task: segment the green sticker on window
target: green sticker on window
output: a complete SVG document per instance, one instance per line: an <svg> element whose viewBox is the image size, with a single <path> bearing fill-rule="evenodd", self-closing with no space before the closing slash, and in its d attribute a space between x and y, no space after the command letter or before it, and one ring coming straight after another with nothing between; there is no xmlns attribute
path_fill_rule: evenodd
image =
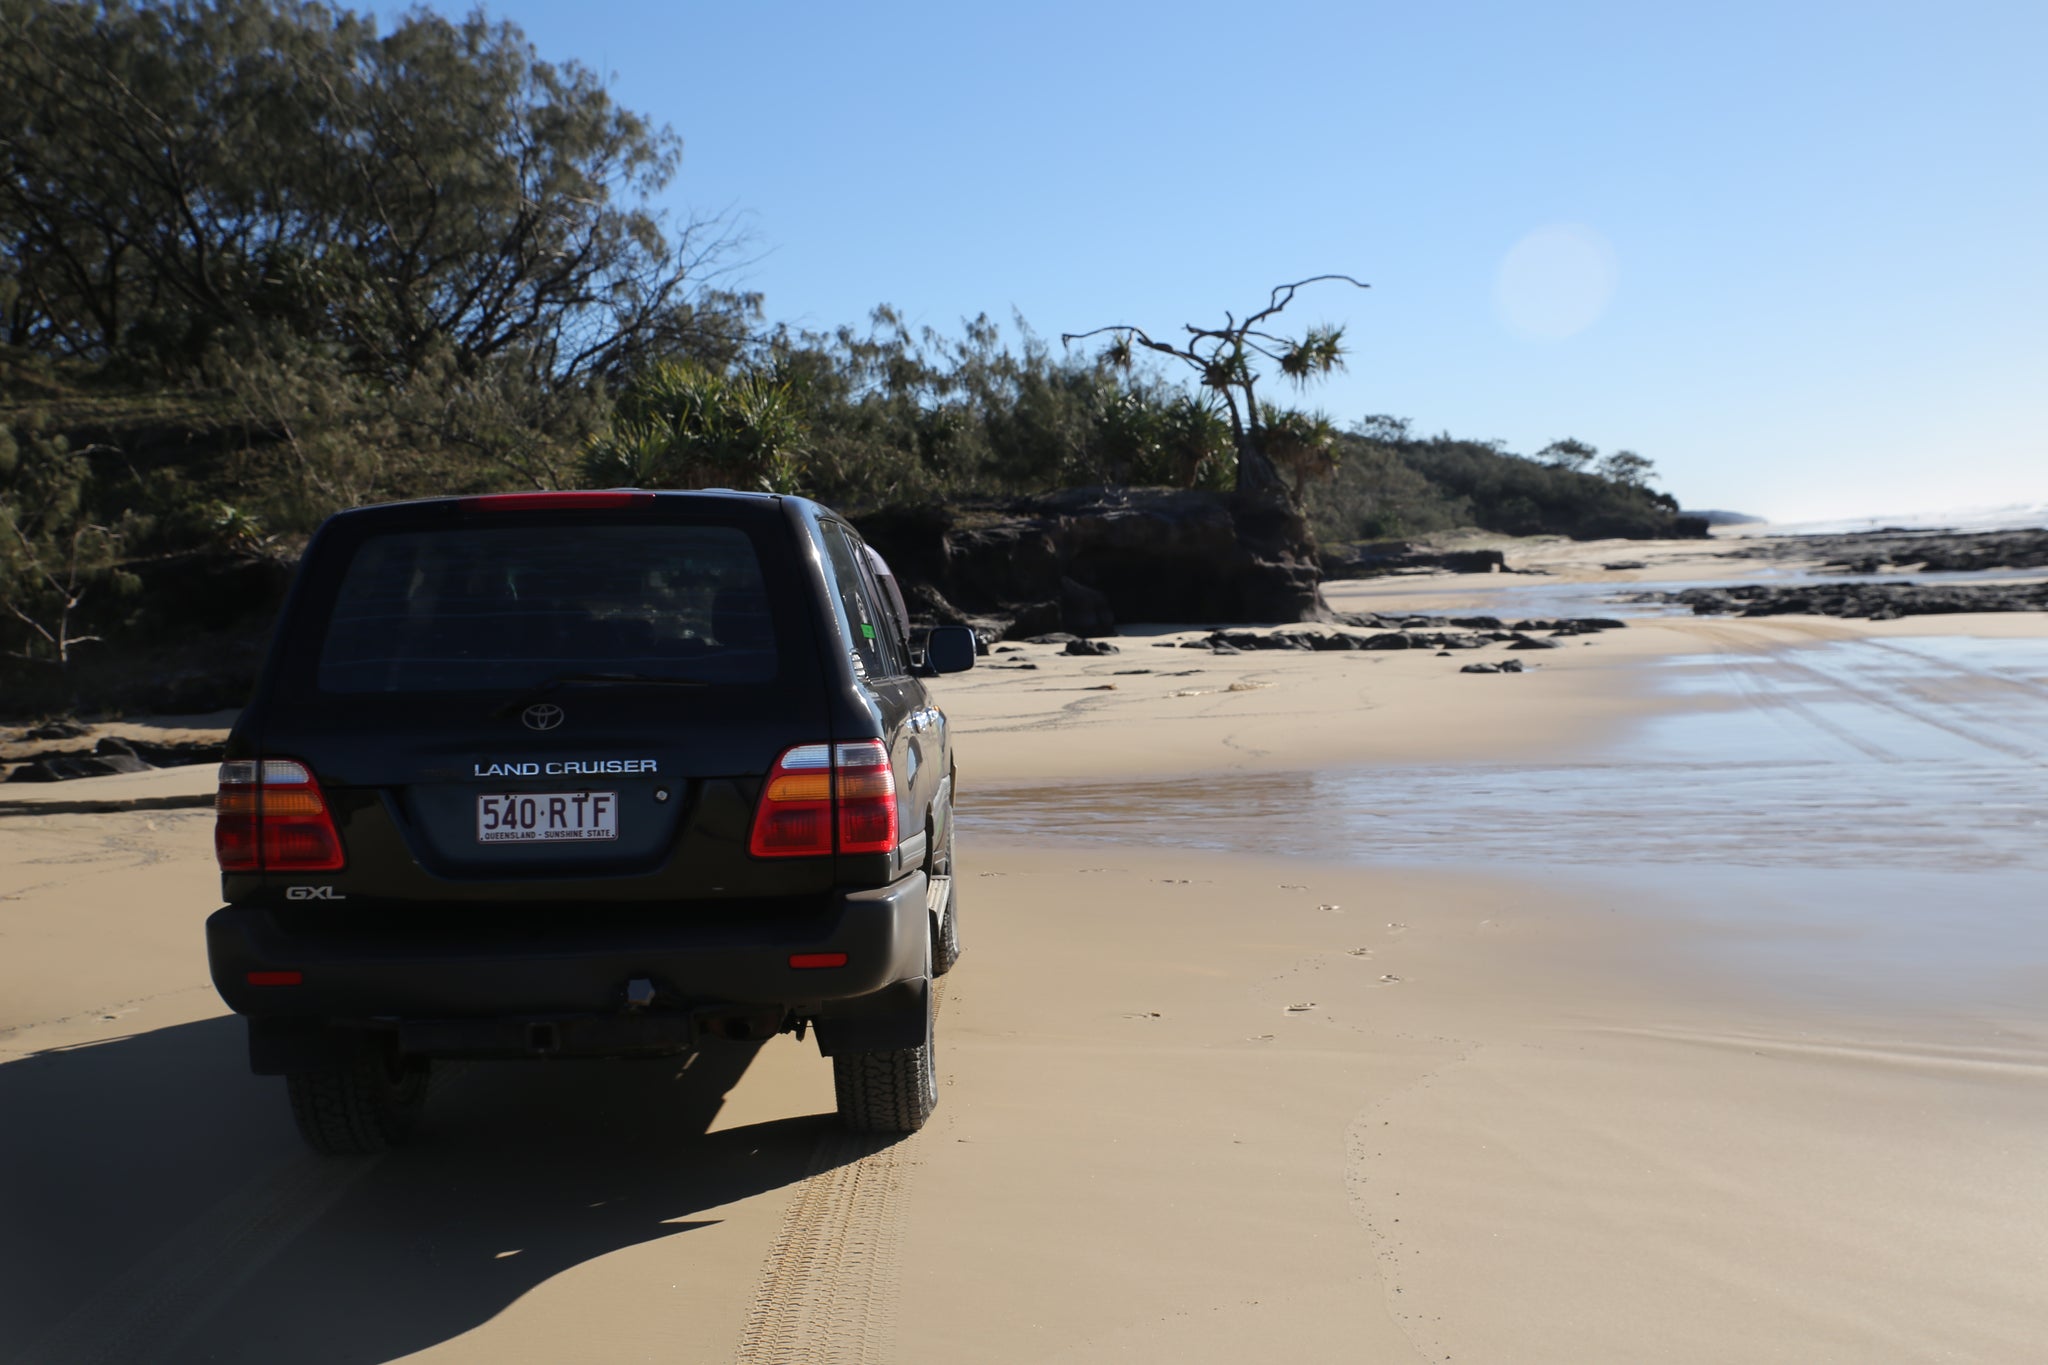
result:
<svg viewBox="0 0 2048 1365"><path fill-rule="evenodd" d="M871 639L875 638L875 631L873 625L866 623L862 623L860 629L864 638Z"/></svg>

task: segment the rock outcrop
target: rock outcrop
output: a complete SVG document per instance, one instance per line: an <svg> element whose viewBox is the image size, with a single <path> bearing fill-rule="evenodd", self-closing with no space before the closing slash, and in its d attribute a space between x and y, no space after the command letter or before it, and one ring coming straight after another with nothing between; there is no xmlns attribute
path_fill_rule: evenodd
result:
<svg viewBox="0 0 2048 1365"><path fill-rule="evenodd" d="M1981 532L1916 531L1895 529L1843 534L1752 538L1739 543L1742 557L1781 560L1819 558L1827 568L1847 573L1871 574L1915 568L1922 572L1975 572L1998 569L2026 569L2048 567L2048 529Z"/></svg>
<svg viewBox="0 0 2048 1365"><path fill-rule="evenodd" d="M915 615L931 622L968 625L986 640L1061 631L1089 639L1115 633L1118 620L1175 623L1305 621L1326 615L1317 587L1322 571L1300 515L1280 503L1193 490L1091 487L996 506L889 510L855 519L864 537L891 563Z"/></svg>
<svg viewBox="0 0 2048 1365"><path fill-rule="evenodd" d="M1690 606L1695 615L1722 614L1751 617L1781 615L1815 615L1882 620L1914 615L1986 612L2048 611L2048 583L1923 584L1907 582L1843 582L1788 586L1751 585L1638 593L1625 600Z"/></svg>
<svg viewBox="0 0 2048 1365"><path fill-rule="evenodd" d="M1324 576L1330 579L1366 578L1419 570L1440 570L1459 573L1487 573L1508 571L1504 551L1493 549L1440 551L1403 542L1390 542L1336 545L1324 548L1319 558Z"/></svg>

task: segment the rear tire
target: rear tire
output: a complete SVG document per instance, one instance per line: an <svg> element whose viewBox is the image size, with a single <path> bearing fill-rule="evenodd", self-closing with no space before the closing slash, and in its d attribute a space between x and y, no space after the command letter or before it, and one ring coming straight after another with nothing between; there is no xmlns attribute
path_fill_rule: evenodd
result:
<svg viewBox="0 0 2048 1365"><path fill-rule="evenodd" d="M936 1003L933 991L926 991L923 1044L915 1048L838 1054L832 1058L838 1115L844 1128L854 1132L904 1134L919 1131L936 1107L937 1095L934 1040Z"/></svg>
<svg viewBox="0 0 2048 1365"><path fill-rule="evenodd" d="M293 1115L303 1139L316 1151L326 1155L357 1155L381 1152L407 1138L417 1124L425 1105L431 1066L425 1059L400 1057L394 1045L383 1040L367 1040L351 1061L345 1064L294 1071L286 1076Z"/></svg>
<svg viewBox="0 0 2048 1365"><path fill-rule="evenodd" d="M940 918L934 954L933 971L935 976L944 975L956 965L961 955L961 947L957 930L957 879L949 884L946 905Z"/></svg>
<svg viewBox="0 0 2048 1365"><path fill-rule="evenodd" d="M932 971L934 976L943 976L956 965L961 954L957 923L958 880L953 874L953 838L950 818L944 847L935 853L930 870L932 875L942 875L948 878L946 902L933 924L934 944Z"/></svg>

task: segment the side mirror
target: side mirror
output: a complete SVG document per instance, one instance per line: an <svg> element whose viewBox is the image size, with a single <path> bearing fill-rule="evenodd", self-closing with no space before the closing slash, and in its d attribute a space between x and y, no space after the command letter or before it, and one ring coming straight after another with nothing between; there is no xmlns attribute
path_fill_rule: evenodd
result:
<svg viewBox="0 0 2048 1365"><path fill-rule="evenodd" d="M926 644L924 656L927 667L932 673L941 674L968 671L974 666L977 651L976 636L970 628L958 626L937 626L930 631Z"/></svg>

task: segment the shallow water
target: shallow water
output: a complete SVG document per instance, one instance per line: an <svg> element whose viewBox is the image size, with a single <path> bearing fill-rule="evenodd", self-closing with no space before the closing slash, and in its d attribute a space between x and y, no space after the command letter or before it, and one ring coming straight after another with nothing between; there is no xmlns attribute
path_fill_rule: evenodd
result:
<svg viewBox="0 0 2048 1365"><path fill-rule="evenodd" d="M1750 966L1871 985L1917 979L1938 993L2048 960L2048 641L1941 637L1840 642L1778 651L1685 656L1658 664L1658 684L1682 705L1635 725L1584 759L1561 763L1398 766L1128 783L1014 787L973 793L960 812L970 834L1006 842L1054 839L1243 851L1386 864L1565 871L1621 895L1654 884L1660 901L1733 928L1775 931L1731 938L1727 952L1758 954Z"/></svg>

